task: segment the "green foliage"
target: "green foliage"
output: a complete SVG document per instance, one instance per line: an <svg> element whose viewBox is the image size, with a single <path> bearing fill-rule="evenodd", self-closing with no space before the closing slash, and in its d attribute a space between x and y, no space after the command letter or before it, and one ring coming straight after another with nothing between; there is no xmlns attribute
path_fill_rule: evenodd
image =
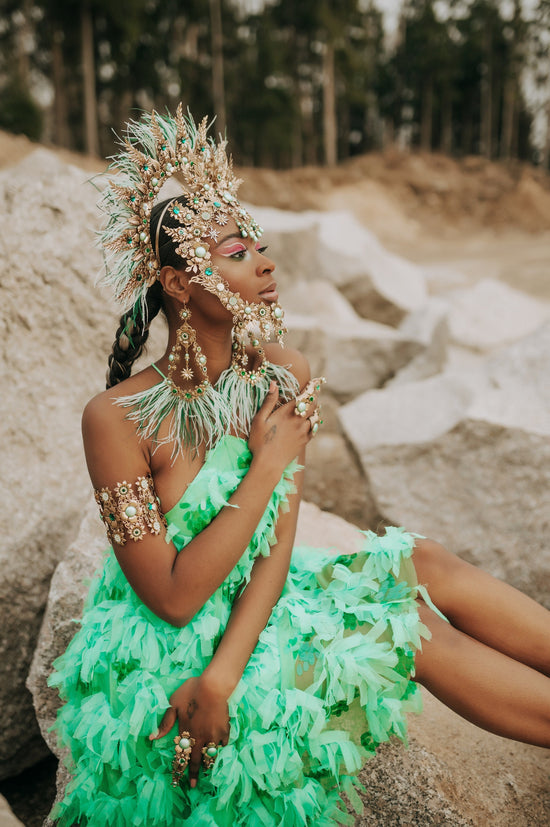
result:
<svg viewBox="0 0 550 827"><path fill-rule="evenodd" d="M530 156L530 116L525 103L521 75L530 60L539 89L549 88L550 0L539 0L535 12L536 25L528 27L519 0L512 0L513 16L504 19L500 0L449 0L445 6L435 0L404 0L397 39L387 41L382 14L372 0L268 0L259 13L246 12L237 0L221 0L226 120L236 161L271 166L287 166L319 162L324 156L326 95L327 66L323 55L334 52L332 79L335 91L333 124L340 158L381 147L392 140L453 152ZM5 85L0 115L3 126L40 137L40 114L28 90L38 75L56 91L49 122L55 126L46 137L83 149L85 100L83 63L82 14L88 9L93 31L92 60L87 56L88 77L93 62L101 153L112 153L114 132L120 133L124 122L142 108L173 109L181 99L198 117L213 111L211 3L201 0L27 0L4 0L5 22L0 28L0 83ZM31 32L33 49L23 46Z"/></svg>
<svg viewBox="0 0 550 827"><path fill-rule="evenodd" d="M0 128L18 134L23 134L33 140L37 140L41 137L42 129L42 112L27 90L18 78L9 80L2 90L0 97Z"/></svg>

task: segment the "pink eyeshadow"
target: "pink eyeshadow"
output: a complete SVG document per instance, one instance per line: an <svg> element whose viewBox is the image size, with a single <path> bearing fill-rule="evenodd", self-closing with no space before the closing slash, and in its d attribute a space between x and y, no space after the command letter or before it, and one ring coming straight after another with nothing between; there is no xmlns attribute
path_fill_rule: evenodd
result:
<svg viewBox="0 0 550 827"><path fill-rule="evenodd" d="M233 244L228 246L224 245L218 252L219 254L224 255L231 255L237 252L241 252L246 250L246 247L241 243L237 242Z"/></svg>

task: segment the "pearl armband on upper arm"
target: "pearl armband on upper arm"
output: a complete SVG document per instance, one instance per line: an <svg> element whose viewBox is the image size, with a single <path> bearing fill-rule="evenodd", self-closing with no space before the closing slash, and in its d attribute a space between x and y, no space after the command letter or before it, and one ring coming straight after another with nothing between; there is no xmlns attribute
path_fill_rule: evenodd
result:
<svg viewBox="0 0 550 827"><path fill-rule="evenodd" d="M160 503L155 491L152 476L139 476L135 484L125 482L117 483L113 491L106 487L94 491L94 496L100 508L101 518L105 524L109 541L123 547L129 538L136 542L147 533L158 535L166 524L166 520L159 507Z"/></svg>

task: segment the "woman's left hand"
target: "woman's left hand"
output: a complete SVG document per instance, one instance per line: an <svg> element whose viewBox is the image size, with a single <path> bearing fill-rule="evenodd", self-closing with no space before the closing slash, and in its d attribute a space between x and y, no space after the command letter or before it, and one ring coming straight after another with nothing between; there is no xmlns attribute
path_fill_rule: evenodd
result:
<svg viewBox="0 0 550 827"><path fill-rule="evenodd" d="M230 728L227 699L227 695L214 681L204 675L190 678L174 691L170 698L170 708L165 712L157 732L150 735L150 740L160 739L170 732L177 720L178 724L178 735L187 732L195 739L188 766L190 786L195 788L202 759L202 748L211 743L224 746L228 743Z"/></svg>

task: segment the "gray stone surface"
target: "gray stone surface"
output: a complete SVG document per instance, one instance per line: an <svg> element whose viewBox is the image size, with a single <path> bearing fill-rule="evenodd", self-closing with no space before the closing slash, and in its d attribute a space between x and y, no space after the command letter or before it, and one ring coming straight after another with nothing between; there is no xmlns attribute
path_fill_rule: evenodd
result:
<svg viewBox="0 0 550 827"><path fill-rule="evenodd" d="M446 297L450 305L449 322L451 338L455 343L482 351L489 351L521 339L531 333L550 318L550 304L527 295L512 287L494 279L486 278L470 287L462 288L449 292Z"/></svg>
<svg viewBox="0 0 550 827"><path fill-rule="evenodd" d="M0 827L23 827L22 822L15 816L4 797L0 794Z"/></svg>
<svg viewBox="0 0 550 827"><path fill-rule="evenodd" d="M0 646L0 696L4 725L0 734L0 777L16 774L48 752L39 736L30 696L24 686L44 608L52 572L77 531L89 487L81 445L80 418L85 401L104 387L106 361L117 325L117 314L93 284L101 268L101 255L94 243L93 230L98 224L96 209L97 191L87 183L88 174L60 161L53 153L38 149L18 165L0 172L0 206L3 216L0 253L4 262L0 280L0 438L3 448L0 493L5 506L0 516L0 603L2 607Z"/></svg>
<svg viewBox="0 0 550 827"><path fill-rule="evenodd" d="M425 347L386 384L402 384L408 382L418 381L438 374L445 368L448 358L449 329L448 322L448 307L447 303L435 298L431 298L422 307L406 316L399 327L399 332L405 337L419 342Z"/></svg>
<svg viewBox="0 0 550 827"><path fill-rule="evenodd" d="M342 408L339 412L345 433L359 455L376 507L386 520L440 540L453 551L527 592L545 605L550 606L550 551L548 544L550 521L550 417L549 390L550 324L486 361L479 373L448 372L428 380L368 392Z"/></svg>
<svg viewBox="0 0 550 827"><path fill-rule="evenodd" d="M415 336L402 333L390 326L361 318L333 285L328 282L319 280L313 285L309 282L301 282L283 291L282 299L287 309L286 317L289 330L288 343L305 353L309 358L313 374L326 376L327 388L341 400L348 399L366 389L379 387L414 358L428 349L428 345Z"/></svg>
<svg viewBox="0 0 550 827"><path fill-rule="evenodd" d="M350 213L345 211L305 212L297 213L267 208L253 207L254 214L265 229L265 237L269 245L269 253L277 263L276 277L283 288L299 280L314 281L328 280L342 290L360 316L386 324L398 325L407 314L420 308L427 300L426 280L421 268L384 248L375 236Z"/></svg>
<svg viewBox="0 0 550 827"><path fill-rule="evenodd" d="M366 789L363 799L365 810L355 821L356 827L544 827L550 822L550 790L548 786L548 775L550 771L550 754L548 750L512 742L486 732L465 721L423 690L424 710L421 715L409 717L409 750L404 749L400 742L393 742L380 748L377 756L365 766L359 777Z"/></svg>

